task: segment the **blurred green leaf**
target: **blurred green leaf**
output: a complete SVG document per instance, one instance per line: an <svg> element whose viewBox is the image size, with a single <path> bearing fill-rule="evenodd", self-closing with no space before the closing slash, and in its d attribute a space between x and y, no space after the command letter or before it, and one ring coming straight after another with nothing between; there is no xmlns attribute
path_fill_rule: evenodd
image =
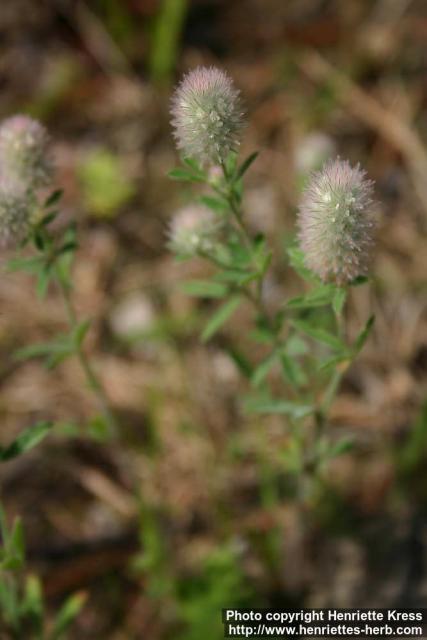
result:
<svg viewBox="0 0 427 640"><path fill-rule="evenodd" d="M327 345L334 349L341 350L345 348L345 346L339 338L325 330L316 326L316 324L307 321L296 319L292 319L291 324L298 330L319 342Z"/></svg>
<svg viewBox="0 0 427 640"><path fill-rule="evenodd" d="M48 368L52 368L68 357L74 354L76 350L76 344L72 335L62 334L52 341L44 343L38 343L18 350L14 353L14 357L19 360L25 360L46 355L46 365Z"/></svg>
<svg viewBox="0 0 427 640"><path fill-rule="evenodd" d="M60 200L63 194L63 190L61 189L56 189L47 197L44 203L44 208L48 208L58 203Z"/></svg>
<svg viewBox="0 0 427 640"><path fill-rule="evenodd" d="M305 354L309 351L306 341L302 338L296 333L292 333L288 338L285 345L285 351L287 355L292 357L296 356L300 356Z"/></svg>
<svg viewBox="0 0 427 640"><path fill-rule="evenodd" d="M305 257L303 251L299 247L295 245L290 245L286 250L289 258L290 264L300 277L308 282L319 283L319 279L311 270L306 267L305 262Z"/></svg>
<svg viewBox="0 0 427 640"><path fill-rule="evenodd" d="M254 397L249 397L244 403L245 410L249 413L272 414L277 414L288 415L295 419L299 419L307 416L313 413L314 409L312 406L306 404L285 400L262 397L258 398Z"/></svg>
<svg viewBox="0 0 427 640"><path fill-rule="evenodd" d="M44 256L34 256L30 257L20 257L11 259L7 263L7 269L12 272L18 271L22 271L27 272L32 274L36 274L39 272L40 268L45 266L45 260Z"/></svg>
<svg viewBox="0 0 427 640"><path fill-rule="evenodd" d="M371 315L362 331L360 332L355 341L353 346L353 350L355 354L359 353L363 347L370 334L374 324L375 320L375 316Z"/></svg>
<svg viewBox="0 0 427 640"><path fill-rule="evenodd" d="M353 450L355 445L353 438L344 438L331 445L327 452L327 458L333 458L338 457L347 453Z"/></svg>
<svg viewBox="0 0 427 640"><path fill-rule="evenodd" d="M79 614L84 605L87 598L87 593L80 592L70 596L61 608L55 619L52 631L48 636L48 640L61 640L65 632L74 621Z"/></svg>
<svg viewBox="0 0 427 640"><path fill-rule="evenodd" d="M44 439L47 435L52 427L52 422L40 422L32 427L26 429L22 432L19 435L11 444L5 447L0 447L0 461L4 462L22 454L31 449Z"/></svg>
<svg viewBox="0 0 427 640"><path fill-rule="evenodd" d="M229 210L229 206L228 202L224 199L220 197L206 196L201 196L199 199L200 202L215 212L221 214L225 213Z"/></svg>
<svg viewBox="0 0 427 640"><path fill-rule="evenodd" d="M188 4L188 0L162 0L159 12L156 17L153 28L149 58L149 72L154 81L162 83L169 82L177 59L179 42L186 16Z"/></svg>
<svg viewBox="0 0 427 640"><path fill-rule="evenodd" d="M40 632L43 619L44 608L42 586L38 577L34 575L30 575L26 578L23 599L20 608L20 615L29 618L37 624L39 632Z"/></svg>
<svg viewBox="0 0 427 640"><path fill-rule="evenodd" d="M178 168L173 169L167 173L167 176L172 179L177 181L192 182L205 182L205 177L201 175L197 174L190 170L183 168L178 167Z"/></svg>
<svg viewBox="0 0 427 640"><path fill-rule="evenodd" d="M422 462L424 471L424 464L427 448L427 400L423 404L414 424L409 427L406 442L400 443L396 451L398 466L404 473L410 473Z"/></svg>
<svg viewBox="0 0 427 640"><path fill-rule="evenodd" d="M337 287L333 296L332 305L334 312L336 316L340 316L344 307L347 296L347 291L343 288Z"/></svg>
<svg viewBox="0 0 427 640"><path fill-rule="evenodd" d="M215 281L223 281L233 283L240 287L241 287L253 281L258 279L258 274L249 272L245 270L233 269L224 269L215 275Z"/></svg>
<svg viewBox="0 0 427 640"><path fill-rule="evenodd" d="M350 362L352 358L352 354L347 350L343 350L342 353L333 356L321 361L318 367L318 371L324 371L346 361Z"/></svg>
<svg viewBox="0 0 427 640"><path fill-rule="evenodd" d="M184 282L181 286L182 290L189 295L200 297L213 298L220 298L225 296L228 292L228 287L218 282L212 281L195 280Z"/></svg>
<svg viewBox="0 0 427 640"><path fill-rule="evenodd" d="M291 309L308 308L313 308L327 305L332 303L336 294L336 289L334 285L319 285L318 287L308 292L307 294L290 299L286 303L286 307Z"/></svg>
<svg viewBox="0 0 427 640"><path fill-rule="evenodd" d="M301 365L293 358L288 355L284 352L281 352L280 358L282 369L283 374L285 379L289 382L295 387L300 387L307 383L307 377Z"/></svg>
<svg viewBox="0 0 427 640"><path fill-rule="evenodd" d="M52 272L47 264L40 268L37 275L36 289L36 293L38 298L43 299L47 292L50 283Z"/></svg>
<svg viewBox="0 0 427 640"><path fill-rule="evenodd" d="M182 159L183 163L189 167L195 173L200 175L201 177L206 178L206 176L205 172L199 164L196 159L189 157L185 157L183 158Z"/></svg>
<svg viewBox="0 0 427 640"><path fill-rule="evenodd" d="M280 355L279 351L277 350L268 355L257 367L253 373L251 381L255 387L260 385L264 381L272 367L278 362Z"/></svg>
<svg viewBox="0 0 427 640"><path fill-rule="evenodd" d="M202 333L201 337L202 341L206 341L210 339L225 323L232 315L236 311L242 300L241 296L237 295L232 297L217 310L210 319Z"/></svg>
<svg viewBox="0 0 427 640"><path fill-rule="evenodd" d="M73 339L76 346L78 348L81 346L89 329L91 324L91 320L82 320L76 327L73 332Z"/></svg>
<svg viewBox="0 0 427 640"><path fill-rule="evenodd" d="M239 168L238 168L235 179L236 181L242 178L247 171L258 156L260 152L256 151L248 156L243 162Z"/></svg>
<svg viewBox="0 0 427 640"><path fill-rule="evenodd" d="M253 373L253 369L252 365L246 357L237 349L232 345L225 345L224 349L232 360L238 369L242 374L245 378L250 379Z"/></svg>

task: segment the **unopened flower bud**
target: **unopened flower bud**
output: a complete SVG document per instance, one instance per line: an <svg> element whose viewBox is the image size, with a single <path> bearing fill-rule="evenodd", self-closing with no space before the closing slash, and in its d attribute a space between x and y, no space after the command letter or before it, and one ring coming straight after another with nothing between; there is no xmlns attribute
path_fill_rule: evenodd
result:
<svg viewBox="0 0 427 640"><path fill-rule="evenodd" d="M32 213L34 209L34 202L28 191L23 189L21 185L9 180L4 177L0 177L0 245L5 246L15 246L26 237L30 229Z"/></svg>
<svg viewBox="0 0 427 640"><path fill-rule="evenodd" d="M21 184L25 189L36 189L50 184L53 170L48 147L49 137L44 127L37 121L25 115L16 115L3 121L0 126L0 174Z"/></svg>
<svg viewBox="0 0 427 640"><path fill-rule="evenodd" d="M170 224L168 235L170 248L177 254L183 257L192 257L198 254L211 252L215 246L221 224L210 209L201 205L191 204L177 211L174 216Z"/></svg>
<svg viewBox="0 0 427 640"><path fill-rule="evenodd" d="M214 164L224 162L230 151L235 150L239 144L239 134L243 124L239 94L228 75L224 72L214 67L199 67L186 75L176 90L172 100L172 123L178 148L182 151L185 156L193 158L204 164Z"/></svg>
<svg viewBox="0 0 427 640"><path fill-rule="evenodd" d="M326 163L322 169L312 175L304 192L298 215L299 235L301 247L304 252L307 266L324 281L331 281L341 285L352 281L358 276L365 275L368 270L371 246L373 242L374 222L371 209L372 201L373 182L365 178L366 174L359 166L353 167L347 162L337 158Z"/></svg>

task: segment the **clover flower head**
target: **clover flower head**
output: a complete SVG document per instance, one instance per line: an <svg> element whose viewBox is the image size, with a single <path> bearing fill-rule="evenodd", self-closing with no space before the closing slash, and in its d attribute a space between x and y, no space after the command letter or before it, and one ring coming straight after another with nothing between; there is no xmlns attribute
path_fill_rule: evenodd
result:
<svg viewBox="0 0 427 640"><path fill-rule="evenodd" d="M375 225L372 213L372 202L373 182L366 178L366 172L361 169L359 165L352 167L348 162L337 158L326 163L320 171L313 173L304 192L298 214L299 238L307 266L324 281L331 281L341 285L353 281L357 276L366 275L369 265L370 253Z"/></svg>
<svg viewBox="0 0 427 640"><path fill-rule="evenodd" d="M169 246L177 255L189 258L201 253L210 253L215 246L221 225L221 222L217 219L212 211L203 205L191 204L178 210L173 217L168 230Z"/></svg>
<svg viewBox="0 0 427 640"><path fill-rule="evenodd" d="M28 189L37 189L48 185L51 181L53 170L49 149L49 137L44 127L37 121L25 115L15 115L3 121L0 126L0 174L21 183Z"/></svg>
<svg viewBox="0 0 427 640"><path fill-rule="evenodd" d="M32 197L28 190L22 188L22 185L2 176L0 179L0 245L5 246L16 246L26 237L30 229L31 223L32 213L34 209L34 202Z"/></svg>
<svg viewBox="0 0 427 640"><path fill-rule="evenodd" d="M224 162L230 152L239 146L239 134L243 124L239 94L230 77L223 71L214 67L198 67L185 76L177 88L172 99L172 123L178 147L185 156L193 158L204 164L215 164Z"/></svg>

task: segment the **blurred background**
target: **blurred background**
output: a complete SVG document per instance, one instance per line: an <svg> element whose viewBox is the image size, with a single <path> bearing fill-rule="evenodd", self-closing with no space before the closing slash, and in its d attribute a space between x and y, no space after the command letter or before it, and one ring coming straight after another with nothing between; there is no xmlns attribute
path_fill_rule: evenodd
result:
<svg viewBox="0 0 427 640"><path fill-rule="evenodd" d="M2 501L10 518L21 513L26 531L29 569L41 576L51 612L70 592L85 591L88 601L74 625L70 638L218 640L222 637L221 606L421 606L427 596L427 252L427 4L419 0L2 0L0 11L0 117L23 111L43 121L52 135L58 185L65 189L62 222L77 219L80 244L74 271L76 305L81 316L94 318L86 344L120 421L120 438L110 442L91 418L97 412L78 365L72 358L50 373L39 361L19 362L12 355L17 348L47 339L67 326L61 300L54 291L40 302L29 275L3 273L0 282L0 438L3 444L36 420L55 420L55 433L33 452L1 466ZM380 225L371 286L356 289L346 319L352 337L373 311L377 325L360 358L348 372L332 410L330 431L355 438L356 449L332 463L324 485L303 506L294 499L292 480L283 473L278 453L287 437L280 420L244 416L238 399L248 390L230 354L231 344L247 345L245 331L252 321L248 310L236 315L228 328L206 346L197 339L213 304L189 298L180 288L180 281L207 273L201 262L176 263L165 246L169 219L191 194L165 176L177 162L169 121L169 103L174 84L184 72L200 64L220 66L228 71L242 92L248 120L241 154L261 150L246 179L245 210L251 230L265 232L276 253L267 294L272 306L301 290L301 281L288 269L284 247L294 233L296 204L307 173L335 154L361 163L375 183Z"/></svg>

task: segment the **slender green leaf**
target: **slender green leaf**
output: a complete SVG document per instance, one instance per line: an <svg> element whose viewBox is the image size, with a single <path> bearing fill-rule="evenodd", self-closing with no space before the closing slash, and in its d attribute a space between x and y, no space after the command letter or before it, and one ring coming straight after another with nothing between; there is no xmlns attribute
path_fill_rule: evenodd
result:
<svg viewBox="0 0 427 640"><path fill-rule="evenodd" d="M198 199L201 203L215 212L221 214L225 213L229 210L229 206L228 202L224 199L219 197L209 196L202 196Z"/></svg>
<svg viewBox="0 0 427 640"><path fill-rule="evenodd" d="M22 432L19 435L10 445L0 448L0 461L4 462L23 454L34 447L46 437L52 427L52 423L48 422L39 422L34 426L26 429Z"/></svg>
<svg viewBox="0 0 427 640"><path fill-rule="evenodd" d="M233 283L240 287L245 285L253 281L258 279L258 274L249 272L245 270L233 269L226 269L221 271L215 276L215 280L218 281L232 282Z"/></svg>
<svg viewBox="0 0 427 640"><path fill-rule="evenodd" d="M63 194L63 190L61 189L57 189L52 192L46 199L44 203L44 208L48 208L58 203L60 200Z"/></svg>
<svg viewBox="0 0 427 640"><path fill-rule="evenodd" d="M182 290L189 295L200 297L213 298L223 298L228 292L228 287L221 283L207 280L195 280L182 283Z"/></svg>
<svg viewBox="0 0 427 640"><path fill-rule="evenodd" d="M238 159L238 155L235 151L231 151L233 152L230 152L227 158L225 163L227 176L231 177L235 175L237 164Z"/></svg>
<svg viewBox="0 0 427 640"><path fill-rule="evenodd" d="M245 400L244 407L248 413L273 414L278 414L287 415L293 418L297 419L305 417L313 413L314 409L311 405L296 402L266 397L252 397Z"/></svg>
<svg viewBox="0 0 427 640"><path fill-rule="evenodd" d="M278 360L280 355L278 350L271 352L268 357L264 359L261 363L255 370L252 376L251 382L255 387L260 385L264 381L272 367L273 367Z"/></svg>
<svg viewBox="0 0 427 640"><path fill-rule="evenodd" d="M321 328L316 327L309 322L302 320L296 319L291 321L291 323L295 328L319 342L327 345L334 349L342 350L345 346L340 339L327 331Z"/></svg>
<svg viewBox="0 0 427 640"><path fill-rule="evenodd" d="M252 164L256 159L260 153L257 151L248 156L243 162L239 168L238 168L235 180L238 180L243 177Z"/></svg>
<svg viewBox="0 0 427 640"><path fill-rule="evenodd" d="M36 294L39 299L43 299L47 292L50 282L52 273L48 265L44 265L41 269L39 269L36 286Z"/></svg>
<svg viewBox="0 0 427 640"><path fill-rule="evenodd" d="M341 287L335 288L335 293L333 297L332 305L334 312L337 316L340 316L344 307L347 296L347 290Z"/></svg>
<svg viewBox="0 0 427 640"><path fill-rule="evenodd" d="M293 298L287 301L286 307L293 309L306 308L314 308L331 304L335 297L336 289L333 285L321 285L304 295Z"/></svg>
<svg viewBox="0 0 427 640"><path fill-rule="evenodd" d="M360 352L369 336L373 327L375 320L375 316L371 315L362 331L359 334L354 343L353 348L354 353L356 354Z"/></svg>
<svg viewBox="0 0 427 640"><path fill-rule="evenodd" d="M37 357L54 355L57 356L67 356L73 354L75 349L75 345L71 336L67 335L61 335L55 340L45 343L38 343L18 350L14 353L14 357L18 360L25 360Z"/></svg>
<svg viewBox="0 0 427 640"><path fill-rule="evenodd" d="M74 342L77 348L81 346L90 327L91 321L87 319L80 322L74 330L73 335Z"/></svg>
<svg viewBox="0 0 427 640"><path fill-rule="evenodd" d="M210 319L202 333L201 337L202 341L206 341L210 339L225 323L232 315L236 311L242 300L241 296L237 295L232 297L219 308Z"/></svg>
<svg viewBox="0 0 427 640"><path fill-rule="evenodd" d="M23 525L21 520L19 517L15 519L12 530L10 535L9 544L15 556L18 560L21 566L23 564L25 556L25 541Z"/></svg>
<svg viewBox="0 0 427 640"><path fill-rule="evenodd" d="M309 351L306 341L295 333L290 335L286 342L285 347L285 351L287 355L292 357L305 355Z"/></svg>
<svg viewBox="0 0 427 640"><path fill-rule="evenodd" d="M225 350L235 364L239 371L243 374L245 378L250 379L253 373L253 369L252 365L246 357L238 350L234 347L230 345L225 347Z"/></svg>
<svg viewBox="0 0 427 640"><path fill-rule="evenodd" d="M55 620L52 631L48 636L48 640L61 640L64 633L76 618L84 605L87 598L87 593L80 592L70 596L60 610Z"/></svg>
<svg viewBox="0 0 427 640"><path fill-rule="evenodd" d="M351 438L344 438L333 444L331 448L328 449L327 456L329 458L333 458L338 457L347 453L354 449L354 440Z"/></svg>
<svg viewBox="0 0 427 640"><path fill-rule="evenodd" d="M58 249L57 254L58 255L76 251L77 247L78 249L78 244L76 240L72 240L65 243Z"/></svg>
<svg viewBox="0 0 427 640"><path fill-rule="evenodd" d="M307 382L307 377L301 365L293 358L286 354L283 351L280 357L282 369L283 374L286 380L292 384L295 388L305 385Z"/></svg>
<svg viewBox="0 0 427 640"><path fill-rule="evenodd" d="M275 335L268 327L261 326L249 332L249 338L255 342L262 344L270 344L274 341Z"/></svg>
<svg viewBox="0 0 427 640"><path fill-rule="evenodd" d="M44 266L45 261L44 257L38 256L32 257L21 257L12 259L7 262L7 269L12 272L17 271L23 271L34 274L38 272L41 266Z"/></svg>
<svg viewBox="0 0 427 640"><path fill-rule="evenodd" d="M427 400L425 400L416 419L414 424L410 425L407 435L406 440L400 444L396 452L397 458L398 468L404 473L412 472L418 465L422 464L424 469L425 463L425 459L427 447Z"/></svg>
<svg viewBox="0 0 427 640"><path fill-rule="evenodd" d="M324 360L319 364L318 369L320 371L324 371L333 367L341 363L351 360L352 356L350 352L344 350L343 352L328 358Z"/></svg>
<svg viewBox="0 0 427 640"><path fill-rule="evenodd" d="M18 595L15 589L11 589L9 584L5 580L0 580L0 609L2 613L2 623L7 623L15 627L15 629L18 628L19 622Z"/></svg>
<svg viewBox="0 0 427 640"><path fill-rule="evenodd" d="M303 251L297 246L294 245L287 248L287 253L289 258L290 264L300 277L305 280L310 282L317 283L319 282L319 278L309 269L305 266L305 259Z"/></svg>
<svg viewBox="0 0 427 640"><path fill-rule="evenodd" d="M177 181L192 182L204 182L205 178L200 175L194 173L184 168L176 168L168 172L168 177L172 179Z"/></svg>
<svg viewBox="0 0 427 640"><path fill-rule="evenodd" d="M56 219L59 213L58 211L51 211L43 217L39 223L39 225L45 227L47 226Z"/></svg>
<svg viewBox="0 0 427 640"><path fill-rule="evenodd" d="M206 177L205 173L194 158L189 157L185 157L182 159L184 164L188 166L194 173L198 174L202 177Z"/></svg>
<svg viewBox="0 0 427 640"><path fill-rule="evenodd" d="M150 49L148 53L148 65L150 76L155 82L162 83L166 83L170 80L175 65L179 57L179 50L181 33L185 23L185 19L189 5L188 0L163 0L157 4L158 10L155 17L151 34Z"/></svg>
<svg viewBox="0 0 427 640"><path fill-rule="evenodd" d="M39 626L42 621L44 608L43 599L42 586L38 577L34 575L29 575L26 580L25 585L23 601L20 610L21 616L30 617L38 623Z"/></svg>

